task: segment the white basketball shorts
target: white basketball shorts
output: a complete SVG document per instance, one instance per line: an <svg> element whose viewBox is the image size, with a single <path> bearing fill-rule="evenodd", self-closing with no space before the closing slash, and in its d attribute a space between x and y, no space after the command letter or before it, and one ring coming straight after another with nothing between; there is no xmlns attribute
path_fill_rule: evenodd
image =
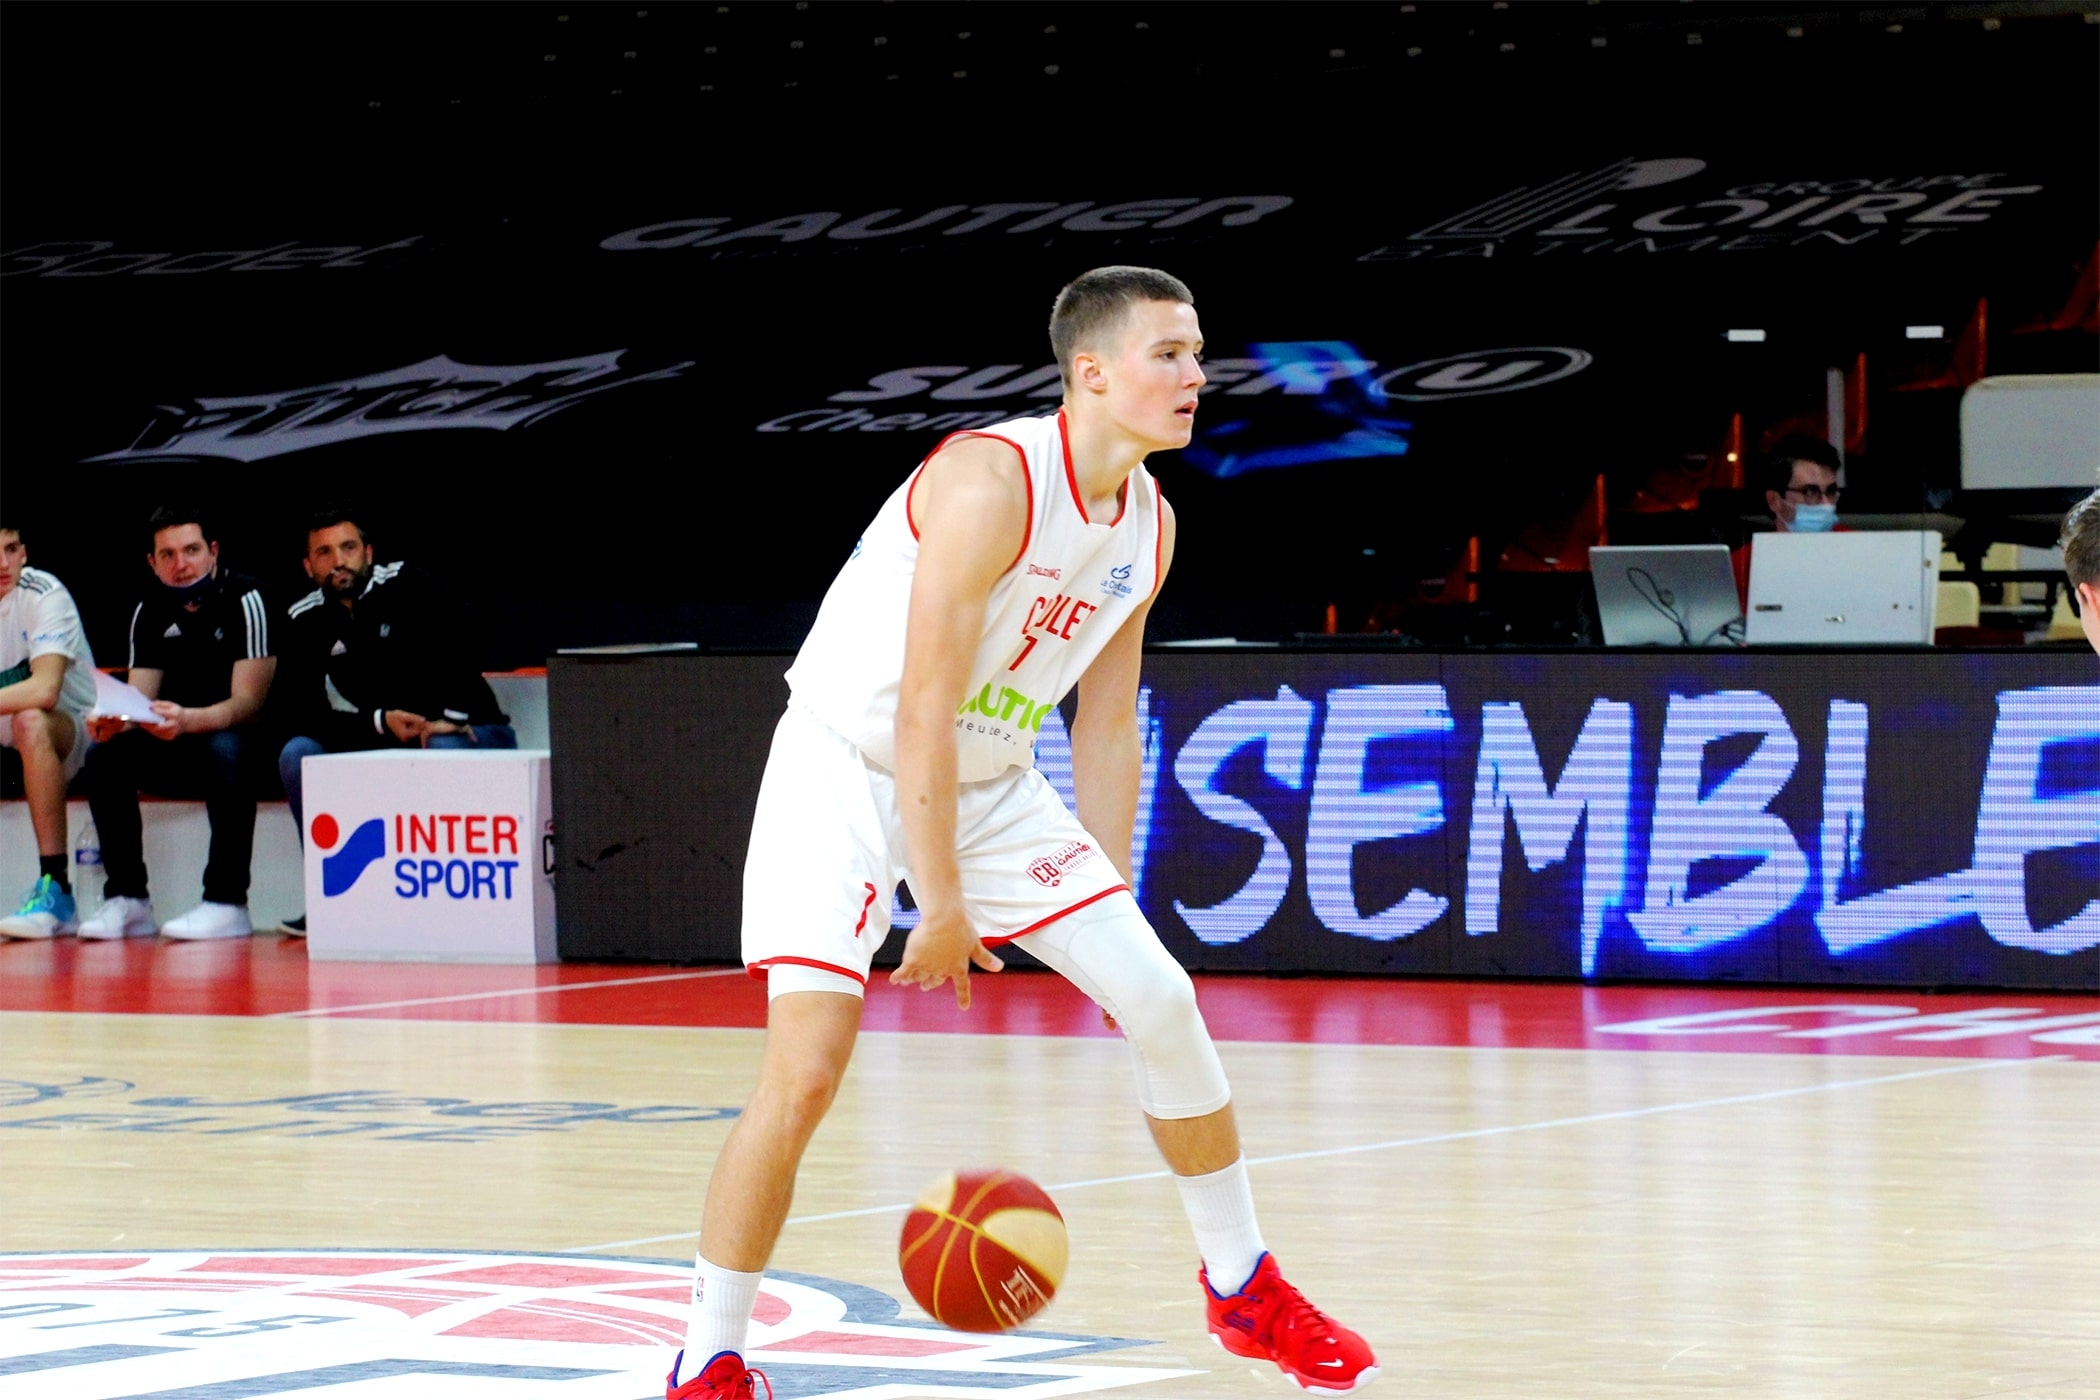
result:
<svg viewBox="0 0 2100 1400"><path fill-rule="evenodd" d="M741 952L750 973L769 980L772 995L790 988L864 991L873 957L889 933L892 896L900 879L910 879L893 775L865 758L856 746L791 703L778 725L760 790L745 871ZM987 946L1010 942L1127 887L1119 871L1039 772L1019 769L958 788L957 841L965 910Z"/></svg>

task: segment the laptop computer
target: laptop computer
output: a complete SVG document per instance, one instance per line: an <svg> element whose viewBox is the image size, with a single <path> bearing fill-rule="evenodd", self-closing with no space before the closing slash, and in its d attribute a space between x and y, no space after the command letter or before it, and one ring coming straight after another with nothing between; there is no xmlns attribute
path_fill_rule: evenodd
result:
<svg viewBox="0 0 2100 1400"><path fill-rule="evenodd" d="M1609 646L1732 646L1740 643L1741 612L1728 547L1718 544L1603 546L1590 549L1589 560L1605 642Z"/></svg>
<svg viewBox="0 0 2100 1400"><path fill-rule="evenodd" d="M1813 534L1773 532L1753 536L1747 637L1750 644L1931 644L1934 637L1942 540L1937 530Z"/></svg>

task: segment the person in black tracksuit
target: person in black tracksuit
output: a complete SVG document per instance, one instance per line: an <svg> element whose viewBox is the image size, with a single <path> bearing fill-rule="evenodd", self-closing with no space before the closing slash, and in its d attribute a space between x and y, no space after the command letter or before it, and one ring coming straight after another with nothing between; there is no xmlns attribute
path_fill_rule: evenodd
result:
<svg viewBox="0 0 2100 1400"><path fill-rule="evenodd" d="M515 749L515 733L478 666L478 648L468 634L465 611L457 595L432 574L399 561L378 565L364 530L351 512L329 508L310 518L304 567L317 588L291 605L285 622L277 690L281 728L290 736L279 751L279 770L295 823L304 839L302 763L308 756L388 748ZM304 916L283 925L287 932L304 934Z"/></svg>
<svg viewBox="0 0 2100 1400"><path fill-rule="evenodd" d="M177 939L235 938L252 932L247 906L258 792L267 784L267 752L258 753L258 720L269 694L275 669L264 594L258 582L220 569L216 532L195 507L171 506L158 509L148 522L149 564L159 581L132 614L129 682L154 702L152 721L91 716L86 724L97 745L87 755L83 780L100 837L106 876L103 907L79 931L84 939L149 936L155 928L148 895L139 793L204 800L211 826L202 904L159 929Z"/></svg>

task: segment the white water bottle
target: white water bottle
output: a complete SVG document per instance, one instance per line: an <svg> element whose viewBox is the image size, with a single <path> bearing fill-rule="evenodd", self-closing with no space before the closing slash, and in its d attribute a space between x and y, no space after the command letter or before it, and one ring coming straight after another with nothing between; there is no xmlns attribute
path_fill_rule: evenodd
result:
<svg viewBox="0 0 2100 1400"><path fill-rule="evenodd" d="M84 918L100 907L104 882L104 870L99 835L91 817L77 832L74 839L72 884L78 915Z"/></svg>

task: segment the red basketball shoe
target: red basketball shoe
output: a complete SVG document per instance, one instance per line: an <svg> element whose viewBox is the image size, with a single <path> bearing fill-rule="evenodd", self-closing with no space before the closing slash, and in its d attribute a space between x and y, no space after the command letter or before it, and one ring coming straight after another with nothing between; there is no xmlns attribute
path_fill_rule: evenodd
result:
<svg viewBox="0 0 2100 1400"><path fill-rule="evenodd" d="M683 1358L681 1349L666 1380L666 1400L758 1400L757 1384L763 1383L765 1400L773 1400L773 1389L763 1372L748 1369L740 1356L733 1352L723 1351L712 1358L699 1374L681 1386L676 1381Z"/></svg>
<svg viewBox="0 0 2100 1400"><path fill-rule="evenodd" d="M1271 1254L1264 1253L1252 1277L1235 1293L1222 1296L1212 1289L1206 1272L1198 1270L1206 1297L1207 1325L1213 1340L1233 1355L1273 1361L1293 1384L1318 1395L1349 1394L1379 1375L1375 1357L1363 1338L1318 1311L1295 1287L1284 1280Z"/></svg>

